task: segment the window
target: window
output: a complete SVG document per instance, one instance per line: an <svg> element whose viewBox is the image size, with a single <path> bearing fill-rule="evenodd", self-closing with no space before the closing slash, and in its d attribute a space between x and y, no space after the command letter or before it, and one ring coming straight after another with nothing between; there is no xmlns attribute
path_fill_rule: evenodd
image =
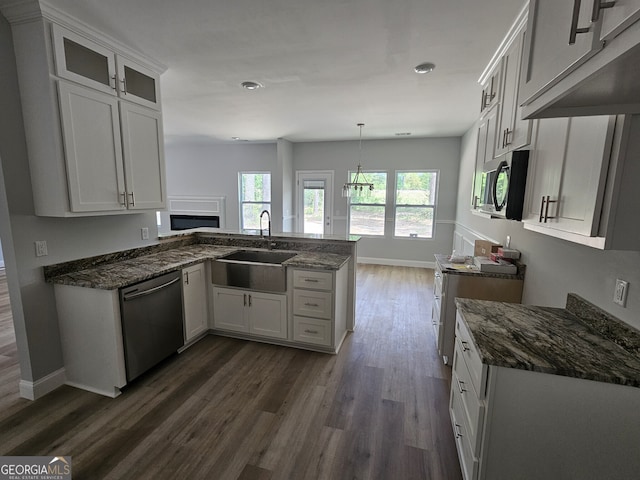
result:
<svg viewBox="0 0 640 480"><path fill-rule="evenodd" d="M383 236L385 224L387 172L364 172L368 181L374 184L374 190L372 191L353 192L350 198L349 213L349 233L355 235ZM350 173L353 182L355 178L355 173Z"/></svg>
<svg viewBox="0 0 640 480"><path fill-rule="evenodd" d="M424 238L433 238L433 225L436 201L438 171L423 171L421 172L396 172L395 213L395 221L394 236L399 237Z"/></svg>
<svg viewBox="0 0 640 480"><path fill-rule="evenodd" d="M260 228L260 213L264 210L271 211L271 182L270 173L266 172L241 172L239 175L240 209L240 228L242 231L251 230L258 231ZM266 222L264 228L267 229Z"/></svg>

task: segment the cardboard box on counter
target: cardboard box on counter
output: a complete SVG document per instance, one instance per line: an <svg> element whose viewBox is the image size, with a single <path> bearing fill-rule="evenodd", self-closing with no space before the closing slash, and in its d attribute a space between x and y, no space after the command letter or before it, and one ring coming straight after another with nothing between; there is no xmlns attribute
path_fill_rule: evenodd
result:
<svg viewBox="0 0 640 480"><path fill-rule="evenodd" d="M518 270L517 266L503 260L494 261L487 257L480 256L476 256L474 259L474 263L478 268L482 272L492 273L511 274L517 274Z"/></svg>
<svg viewBox="0 0 640 480"><path fill-rule="evenodd" d="M522 253L518 250L504 248L499 246L497 254L501 257L507 259L519 259Z"/></svg>
<svg viewBox="0 0 640 480"><path fill-rule="evenodd" d="M491 253L497 253L498 249L503 246L489 241L481 240L476 240L474 246L474 256L478 256L489 257Z"/></svg>

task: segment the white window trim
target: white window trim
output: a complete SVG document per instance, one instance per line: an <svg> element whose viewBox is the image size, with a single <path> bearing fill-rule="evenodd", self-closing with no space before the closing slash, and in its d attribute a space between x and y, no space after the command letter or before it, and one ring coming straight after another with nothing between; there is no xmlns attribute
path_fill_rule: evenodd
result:
<svg viewBox="0 0 640 480"><path fill-rule="evenodd" d="M436 234L436 220L439 191L440 173L439 169L411 169L407 170L396 170L394 173L394 181L392 205L393 213L392 238L400 240L423 241L431 241L435 240ZM401 173L436 173L435 203L432 205L415 205L401 204L399 206L396 202L397 196L397 176ZM400 207L433 208L433 220L432 233L431 237L417 237L397 236L395 235L397 215L397 207Z"/></svg>
<svg viewBox="0 0 640 480"><path fill-rule="evenodd" d="M238 171L238 192L239 208L238 212L239 218L239 228L240 232L252 230L254 229L245 229L243 223L243 204L252 204L269 205L268 210L271 216L271 208L273 199L271 198L268 202L264 201L243 201L242 196L242 175L262 175L269 174L270 192L272 192L272 171Z"/></svg>
<svg viewBox="0 0 640 480"><path fill-rule="evenodd" d="M383 233L379 235L369 234L351 233L350 229L351 225L351 197L348 197L347 206L347 235L356 235L365 238L373 238L378 239L387 237L387 225L389 222L387 215L389 207L389 177L390 179L389 171L380 169L375 169L373 170L361 170L365 175L369 173L384 173L386 176L385 199L385 203L382 204L378 203L367 204L369 203L357 203L358 206L367 206L384 207L384 222ZM351 179L352 174L357 172L349 170L347 178Z"/></svg>

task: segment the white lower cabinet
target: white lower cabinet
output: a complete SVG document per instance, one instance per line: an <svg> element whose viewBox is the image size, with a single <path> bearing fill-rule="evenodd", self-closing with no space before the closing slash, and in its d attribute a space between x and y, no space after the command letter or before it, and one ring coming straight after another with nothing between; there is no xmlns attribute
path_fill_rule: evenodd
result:
<svg viewBox="0 0 640 480"><path fill-rule="evenodd" d="M248 333L267 337L287 339L287 321L286 294L276 294L213 286L214 318L214 328L228 331Z"/></svg>
<svg viewBox="0 0 640 480"><path fill-rule="evenodd" d="M205 262L183 269L182 274L184 317L184 328L185 344L203 333L208 329L207 320L208 315L207 302L207 292L206 273Z"/></svg>
<svg viewBox="0 0 640 480"><path fill-rule="evenodd" d="M293 325L293 342L329 348L332 352L337 352L346 334L346 301L347 289L346 280L347 268L344 267L337 271L325 271L293 269L290 276L293 284L292 297Z"/></svg>
<svg viewBox="0 0 640 480"><path fill-rule="evenodd" d="M449 411L462 472L464 480L493 480L602 479L606 478L627 479L637 478L637 473L640 469L640 457L637 453L637 427L640 423L640 389L632 387L518 369L493 366L482 362L462 317L458 314L456 325L456 344L453 363Z"/></svg>

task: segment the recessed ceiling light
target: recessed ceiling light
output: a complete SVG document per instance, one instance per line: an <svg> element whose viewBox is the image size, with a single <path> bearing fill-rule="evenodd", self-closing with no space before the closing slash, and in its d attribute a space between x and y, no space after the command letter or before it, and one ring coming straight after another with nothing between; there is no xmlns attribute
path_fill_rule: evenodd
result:
<svg viewBox="0 0 640 480"><path fill-rule="evenodd" d="M250 90L254 90L264 87L260 83L251 81L245 81L240 84L243 88Z"/></svg>
<svg viewBox="0 0 640 480"><path fill-rule="evenodd" d="M435 69L435 64L427 62L417 65L417 66L413 68L416 73L423 74L429 73Z"/></svg>
<svg viewBox="0 0 640 480"><path fill-rule="evenodd" d="M231 139L235 141L245 142L249 141L247 139L243 139L239 137L235 136L231 137Z"/></svg>
<svg viewBox="0 0 640 480"><path fill-rule="evenodd" d="M397 136L410 136L411 134L411 132L398 132L394 134Z"/></svg>

